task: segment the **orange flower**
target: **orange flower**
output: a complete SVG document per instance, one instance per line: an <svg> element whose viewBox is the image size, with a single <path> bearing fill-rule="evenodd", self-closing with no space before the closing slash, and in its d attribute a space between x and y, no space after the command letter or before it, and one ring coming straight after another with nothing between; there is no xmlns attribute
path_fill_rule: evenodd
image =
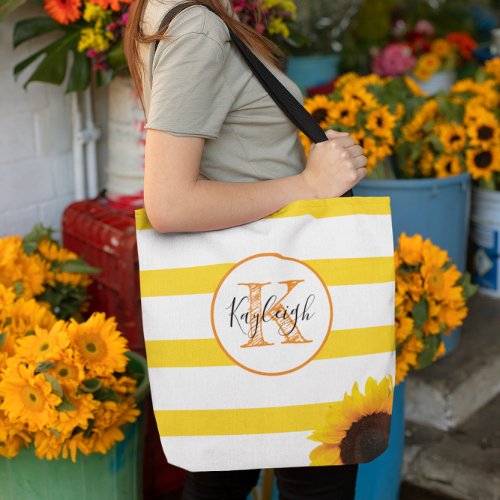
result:
<svg viewBox="0 0 500 500"><path fill-rule="evenodd" d="M122 5L119 4L124 3L128 4L132 2L132 0L89 0L91 4L92 3L99 5L102 9L106 10L110 8L111 10L116 11L120 10L121 6Z"/></svg>
<svg viewBox="0 0 500 500"><path fill-rule="evenodd" d="M458 47L461 54L465 59L472 59L472 51L477 47L477 43L468 33L462 32L456 32L454 33L449 33L446 37L447 40Z"/></svg>
<svg viewBox="0 0 500 500"><path fill-rule="evenodd" d="M78 20L82 15L80 8L82 4L81 0L44 0L44 8L54 20L61 24L67 25Z"/></svg>

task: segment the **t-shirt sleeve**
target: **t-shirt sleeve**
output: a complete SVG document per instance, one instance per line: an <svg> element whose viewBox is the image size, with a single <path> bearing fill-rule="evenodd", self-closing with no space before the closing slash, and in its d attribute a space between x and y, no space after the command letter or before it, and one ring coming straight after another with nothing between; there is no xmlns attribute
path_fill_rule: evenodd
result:
<svg viewBox="0 0 500 500"><path fill-rule="evenodd" d="M164 131L174 135L203 137L209 139L217 138L226 117L230 110L234 100L228 87L223 72L225 58L223 47L218 41L203 33L187 33L171 41L161 41L152 63L152 80L151 95L147 117L146 128Z"/></svg>

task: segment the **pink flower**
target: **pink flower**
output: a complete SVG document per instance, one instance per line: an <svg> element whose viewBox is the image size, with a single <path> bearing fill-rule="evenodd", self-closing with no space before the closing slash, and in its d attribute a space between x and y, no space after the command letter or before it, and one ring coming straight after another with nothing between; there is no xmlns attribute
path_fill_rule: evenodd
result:
<svg viewBox="0 0 500 500"><path fill-rule="evenodd" d="M435 29L433 25L428 21L424 19L417 22L415 26L414 31L422 35L433 36L435 33Z"/></svg>
<svg viewBox="0 0 500 500"><path fill-rule="evenodd" d="M372 60L372 71L381 76L397 76L405 73L415 65L416 59L413 54L411 48L406 45L399 43L394 43L387 46L377 55Z"/></svg>

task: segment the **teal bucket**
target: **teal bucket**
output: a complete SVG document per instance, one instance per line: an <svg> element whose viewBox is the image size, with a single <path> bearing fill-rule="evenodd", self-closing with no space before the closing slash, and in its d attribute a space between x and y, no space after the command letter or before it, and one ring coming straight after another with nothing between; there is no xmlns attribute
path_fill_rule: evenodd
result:
<svg viewBox="0 0 500 500"><path fill-rule="evenodd" d="M329 83L338 75L339 71L340 56L336 54L331 55L307 56L293 56L287 58L287 75L300 87L305 95L308 88L319 86Z"/></svg>
<svg viewBox="0 0 500 500"><path fill-rule="evenodd" d="M12 459L0 458L0 500L104 500L117 499L142 500L142 470L144 405L142 404L149 391L149 382L145 358L135 353L129 352L130 368L141 376L136 396L141 412L137 421L121 427L126 439L116 444L106 455L96 453L86 456L79 454L75 463L68 459L62 459L49 461L36 458L32 447L22 449L18 455Z"/></svg>
<svg viewBox="0 0 500 500"><path fill-rule="evenodd" d="M404 418L405 388L405 382L401 382L395 387L392 414L391 418L389 443L387 449L379 456L370 462L364 464L360 464L358 471L355 500L398 500L399 496L402 472L404 453L404 438L405 422Z"/></svg>
<svg viewBox="0 0 500 500"><path fill-rule="evenodd" d="M442 179L381 180L375 179L366 179L356 186L354 192L356 196L390 196L393 221L394 239L396 244L400 234L404 232L409 236L420 234L425 238L430 238L432 242L448 252L449 256L457 265L461 271L465 272L469 226L471 199L471 179L469 173ZM456 329L448 336L444 337L446 355L450 353L457 347L460 337L460 329Z"/></svg>

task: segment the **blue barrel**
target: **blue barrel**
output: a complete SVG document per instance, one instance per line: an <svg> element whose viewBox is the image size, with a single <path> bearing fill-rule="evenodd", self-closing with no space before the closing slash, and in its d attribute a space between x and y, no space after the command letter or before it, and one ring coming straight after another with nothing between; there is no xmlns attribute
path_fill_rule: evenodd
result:
<svg viewBox="0 0 500 500"><path fill-rule="evenodd" d="M430 238L433 243L446 250L461 271L465 272L471 201L471 179L468 172L460 175L443 179L380 180L376 179L365 179L355 189L355 196L370 196L374 197L387 196L391 197L391 205L393 217L394 239L396 244L400 234L404 232L409 236L420 234L425 238ZM453 351L458 344L460 337L460 329L456 329L448 336L444 337L446 355Z"/></svg>
<svg viewBox="0 0 500 500"><path fill-rule="evenodd" d="M287 74L302 90L304 94L308 88L324 85L332 81L338 74L340 59L339 54L331 54L333 55L305 56L287 57Z"/></svg>
<svg viewBox="0 0 500 500"><path fill-rule="evenodd" d="M404 450L404 435L405 423L404 418L405 382L401 382L395 388L389 442L388 447L380 456L368 463L364 464L360 464L358 471L355 500L398 500L401 480L402 469Z"/></svg>

